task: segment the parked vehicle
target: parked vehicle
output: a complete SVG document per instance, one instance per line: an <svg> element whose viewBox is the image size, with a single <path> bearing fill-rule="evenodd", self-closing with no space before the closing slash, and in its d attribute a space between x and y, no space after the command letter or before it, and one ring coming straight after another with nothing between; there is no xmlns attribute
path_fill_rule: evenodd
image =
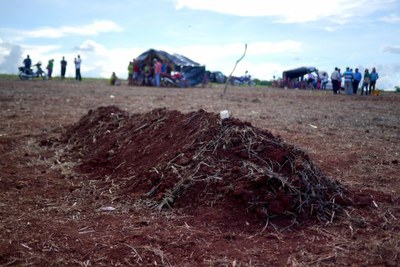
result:
<svg viewBox="0 0 400 267"><path fill-rule="evenodd" d="M209 78L210 82L219 83L225 83L227 79L227 78L223 73L219 71L214 71L216 72L210 72L210 76Z"/></svg>
<svg viewBox="0 0 400 267"><path fill-rule="evenodd" d="M167 75L162 76L161 81L162 86L167 87L182 87L183 85L182 77L181 73L176 73L174 74L169 76Z"/></svg>
<svg viewBox="0 0 400 267"><path fill-rule="evenodd" d="M39 62L34 65L36 67L36 71L35 71L30 68L25 68L24 66L17 68L19 69L19 73L18 75L21 80L33 79L34 78L42 77L43 80L48 80L48 77L46 73L42 70L41 66L41 62Z"/></svg>
<svg viewBox="0 0 400 267"><path fill-rule="evenodd" d="M244 85L253 86L253 87L257 84L251 79L251 75L247 75L247 72L246 75L240 77L232 76L230 78L229 83L232 85L239 86Z"/></svg>

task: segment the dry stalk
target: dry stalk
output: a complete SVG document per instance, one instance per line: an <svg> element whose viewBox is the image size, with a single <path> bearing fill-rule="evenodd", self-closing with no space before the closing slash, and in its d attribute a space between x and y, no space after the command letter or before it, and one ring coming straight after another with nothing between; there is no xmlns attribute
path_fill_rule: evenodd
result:
<svg viewBox="0 0 400 267"><path fill-rule="evenodd" d="M221 170L215 168L215 162L221 159L214 159L219 147L225 150L235 147L234 140L240 140L244 150L249 156L250 160L243 160L242 169L246 170L246 174L237 180L244 180L253 181L264 176L268 177L269 189L276 194L278 190L283 189L288 195L293 197L295 210L300 213L308 212L311 214L316 214L319 220L324 221L332 222L339 212L341 212L341 208L335 201L335 197L343 197L344 191L340 185L329 178L324 176L311 162L303 158L304 152L296 148L287 149L290 147L278 139L266 139L263 135L258 133L251 126L244 126L240 127L222 123L220 131L213 139L207 142L200 142L190 164L184 167L174 164L174 161L181 156L181 153L168 162L168 167L173 169L173 173L179 177L179 181L174 185L173 189L167 192L158 207L160 209L167 206L170 207L173 202L182 194L182 192L197 182L204 181L212 182L210 181L220 180L219 174ZM278 162L274 162L270 159L261 157L259 153L268 149L284 149L290 151L287 156L285 163L281 166ZM273 169L281 170L287 164L294 175L300 179L300 183L293 184L289 177L283 175ZM215 175L197 175L202 164L210 168L214 168ZM260 203L251 203L251 205L263 206L268 217L268 203ZM206 131L209 126L201 123L202 131ZM194 118L194 117L188 119L189 124ZM251 161L252 157L256 161Z"/></svg>

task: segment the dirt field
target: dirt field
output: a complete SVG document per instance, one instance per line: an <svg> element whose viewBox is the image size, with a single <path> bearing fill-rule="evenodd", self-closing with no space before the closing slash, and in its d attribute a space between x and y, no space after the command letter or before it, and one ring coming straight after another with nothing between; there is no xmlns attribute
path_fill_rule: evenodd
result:
<svg viewBox="0 0 400 267"><path fill-rule="evenodd" d="M222 98L223 87L174 89L119 86L114 88L100 81L24 81L0 79L0 265L7 266L397 266L400 261L400 164L400 94L384 92L379 96L358 96L334 95L330 92L263 88L230 88ZM280 147L300 149L318 177L328 178L338 182L344 190L343 210L330 214L324 222L309 213L294 217L291 209L273 209L269 202L268 210L277 212L271 217L244 204L254 203L256 189L238 191L238 183L230 192L225 180L242 172L244 168L231 165L249 161L248 156L239 153L218 155L221 162L204 153L206 162L196 170L214 181L201 179L202 195L193 189L176 201L172 209L158 209L166 198L168 177L180 174L184 166L190 166L197 154L189 156L191 144L204 143L197 134L221 127L213 122L225 108L229 110L238 124L251 131L282 141ZM132 143L141 148L135 151L123 150ZM164 165L164 157L171 168L169 173ZM151 150L151 143L157 144L158 152ZM239 199L251 199L247 202L233 202ZM149 124L153 130L145 135ZM234 197L220 201L231 193ZM131 130L120 131L125 125ZM277 173L277 167L272 164L272 170ZM331 189L319 188L322 193ZM290 195L290 202L297 201Z"/></svg>

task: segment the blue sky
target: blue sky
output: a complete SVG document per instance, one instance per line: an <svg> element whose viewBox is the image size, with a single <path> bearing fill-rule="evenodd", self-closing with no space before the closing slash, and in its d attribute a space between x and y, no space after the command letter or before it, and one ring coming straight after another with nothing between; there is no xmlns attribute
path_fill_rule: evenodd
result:
<svg viewBox="0 0 400 267"><path fill-rule="evenodd" d="M109 77L114 70L119 77L126 77L128 62L150 48L184 55L214 71L219 70L229 75L237 59L243 54L244 44L248 44L247 55L239 64L234 75L241 76L247 69L254 78L269 80L274 76L281 77L282 71L302 66L312 66L331 73L335 67L370 68L375 67L381 77L377 84L378 88L391 89L400 85L400 0L302 0L281 0L277 1L261 0L116 0L112 1L104 0L32 0L28 1L0 0L0 73L17 73L17 68L28 53L34 62L40 61L45 65L49 59L55 59L54 75L59 75L62 55L68 61L67 76L74 76L73 58L80 54L82 59L82 77Z"/></svg>

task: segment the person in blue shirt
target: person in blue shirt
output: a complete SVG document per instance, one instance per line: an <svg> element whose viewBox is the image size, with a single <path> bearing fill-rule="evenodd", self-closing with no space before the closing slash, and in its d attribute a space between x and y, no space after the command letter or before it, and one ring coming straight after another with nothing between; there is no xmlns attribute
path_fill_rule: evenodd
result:
<svg viewBox="0 0 400 267"><path fill-rule="evenodd" d="M370 85L369 92L373 94L374 94L375 90L376 82L379 78L379 77L378 73L377 73L375 68L372 68L372 72L370 74L370 83L369 87Z"/></svg>
<svg viewBox="0 0 400 267"><path fill-rule="evenodd" d="M352 84L353 90L353 94L357 94L358 89L360 81L361 81L362 77L361 73L359 71L357 67L355 70L355 73L353 75L353 80Z"/></svg>
<svg viewBox="0 0 400 267"><path fill-rule="evenodd" d="M353 78L353 74L352 69L351 71L349 67L347 67L345 72L343 74L344 79L344 83L345 93L348 95L352 95L353 93L352 84Z"/></svg>

